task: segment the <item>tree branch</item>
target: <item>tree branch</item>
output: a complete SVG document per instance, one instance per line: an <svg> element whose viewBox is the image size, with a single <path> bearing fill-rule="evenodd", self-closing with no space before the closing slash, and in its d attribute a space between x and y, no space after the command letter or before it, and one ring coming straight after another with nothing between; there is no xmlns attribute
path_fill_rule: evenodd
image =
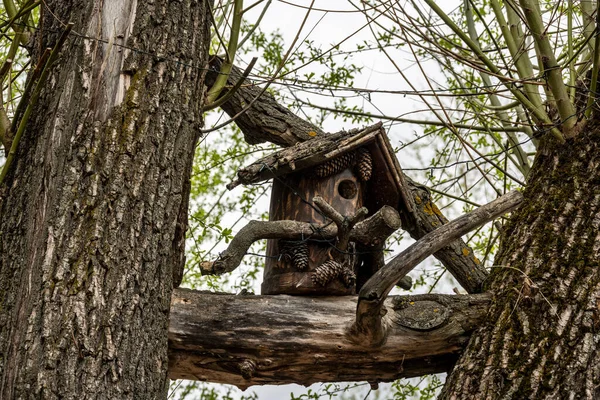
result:
<svg viewBox="0 0 600 400"><path fill-rule="evenodd" d="M488 275L487 271L476 257L473 251L462 239L457 239L433 254L448 270L463 288L469 293L481 293L483 283ZM413 239L418 240L430 232L449 222L433 201L428 188L413 181L405 176L408 187L412 195L413 207L414 212L403 219L402 226L410 235Z"/></svg>
<svg viewBox="0 0 600 400"><path fill-rule="evenodd" d="M251 385L298 383L306 386L317 382L355 381L384 382L401 378L448 371L454 363L471 333L485 318L489 301L488 294L455 296L449 295L394 296L386 299L386 307L390 310L386 317L390 335L382 347L374 349L352 341L347 335L347 327L352 323L357 298L353 296L319 297L293 296L243 296L210 294L183 289L175 289L172 296L169 329L169 378L174 379L190 379L236 385L243 389Z"/></svg>
<svg viewBox="0 0 600 400"><path fill-rule="evenodd" d="M567 138L573 137L573 132L571 132L577 121L575 109L568 95L567 89L564 83L562 75L562 70L558 64L544 24L537 0L519 0L524 15L534 40L537 46L536 51L541 62L541 67L554 98L563 126L563 130Z"/></svg>
<svg viewBox="0 0 600 400"><path fill-rule="evenodd" d="M386 325L381 321L386 312L383 307L385 299L397 281L403 277L427 257L447 244L474 229L514 209L522 202L523 198L521 193L513 191L469 213L462 216L426 235L397 256L373 276L360 290L356 314L356 321L352 328L351 333L355 340L361 343L369 343L374 346L379 346L385 341L388 334Z"/></svg>
<svg viewBox="0 0 600 400"><path fill-rule="evenodd" d="M247 142L253 144L269 142L286 147L291 146L296 143L308 140L315 136L323 135L324 133L321 129L295 115L286 107L279 104L270 93L266 92L253 105L249 110L237 118L235 122L242 131ZM260 87L248 80L245 85L233 94L232 98L220 107L232 117L244 109L261 91ZM206 77L206 85L211 87L218 76L222 60L217 57L213 57L210 62L210 69ZM234 66L230 72L227 84L232 86L243 77L240 69Z"/></svg>
<svg viewBox="0 0 600 400"><path fill-rule="evenodd" d="M317 137L324 135L323 131L311 123L298 117L285 107L276 102L272 95L265 92L262 97L256 101L252 108L236 120L236 124L241 129L249 143L260 143L266 141L287 147L313 138L308 132L315 132ZM434 254L468 293L478 293L488 273L475 257L473 251L459 238ZM426 187L415 183L405 175L403 175L411 195L409 200L413 211L402 215L402 225L413 238L418 239L448 222L444 216L430 199L431 197ZM261 90L248 79L245 84L232 96L230 100L221 106L229 116L234 116L244 108ZM231 72L228 84L232 85L236 83L243 73L235 66ZM218 71L221 61L215 57L211 62L211 68ZM208 86L216 76L216 72L209 72L207 76Z"/></svg>
<svg viewBox="0 0 600 400"><path fill-rule="evenodd" d="M340 253L347 250L351 237L351 230L356 224L365 218L368 213L367 208L362 207L356 211L353 215L347 216L343 216L320 196L316 196L313 200L314 204L319 208L324 215L333 220L337 227L338 233L337 235L338 239L338 243L336 247L339 255L344 255Z"/></svg>
<svg viewBox="0 0 600 400"><path fill-rule="evenodd" d="M221 253L219 259L213 262L206 262L201 265L203 274L209 274L218 275L235 270L240 264L244 256L254 242L264 239L305 240L311 238L323 240L334 239L338 234L338 228L333 224L322 226L298 221L283 220L279 221L251 221L236 234L225 251ZM401 226L400 216L396 210L388 206L384 206L376 213L367 219L356 224L350 232L350 240L360 243L366 246L377 246L385 242L388 237Z"/></svg>

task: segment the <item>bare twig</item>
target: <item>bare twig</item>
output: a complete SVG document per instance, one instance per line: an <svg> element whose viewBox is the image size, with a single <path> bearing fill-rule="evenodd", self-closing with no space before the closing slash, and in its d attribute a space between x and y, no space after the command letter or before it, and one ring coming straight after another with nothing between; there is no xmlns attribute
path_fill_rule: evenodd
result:
<svg viewBox="0 0 600 400"><path fill-rule="evenodd" d="M551 127L550 132L562 143L565 141L562 132L556 128L545 112L541 109L537 107L528 99L526 95L513 85L507 77L502 74L500 70L493 61L488 58L478 47L444 12L433 0L424 0L430 7L444 22L454 33L458 35L461 39L476 55L486 66L490 72L496 75L519 101L532 113L539 122ZM556 72L560 75L560 70Z"/></svg>

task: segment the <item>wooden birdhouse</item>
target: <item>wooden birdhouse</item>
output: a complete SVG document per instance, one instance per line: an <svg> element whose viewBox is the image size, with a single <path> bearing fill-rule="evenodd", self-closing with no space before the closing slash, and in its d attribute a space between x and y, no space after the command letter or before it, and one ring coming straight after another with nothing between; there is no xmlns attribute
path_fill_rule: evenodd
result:
<svg viewBox="0 0 600 400"><path fill-rule="evenodd" d="M362 218L373 217L385 206L398 212L406 208L406 187L400 167L381 123L365 129L341 132L305 142L272 154L239 171L238 180L231 185L254 183L273 178L269 221L297 221L310 224L311 230L295 240L268 239L262 294L311 294L344 295L355 294L371 275L383 265L383 247L385 239L397 226L384 233L367 230L374 222L363 227L364 234L353 237L351 229ZM337 226L337 236L333 238L323 234Z"/></svg>

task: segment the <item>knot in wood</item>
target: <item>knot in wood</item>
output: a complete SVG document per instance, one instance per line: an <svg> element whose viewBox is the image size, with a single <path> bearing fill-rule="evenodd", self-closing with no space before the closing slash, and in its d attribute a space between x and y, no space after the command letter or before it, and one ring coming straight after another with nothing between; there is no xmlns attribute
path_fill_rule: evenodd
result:
<svg viewBox="0 0 600 400"><path fill-rule="evenodd" d="M239 363L239 367L240 371L241 374L244 379L249 380L253 378L255 374L256 370L256 363L252 360L247 359Z"/></svg>
<svg viewBox="0 0 600 400"><path fill-rule="evenodd" d="M392 321L401 326L415 330L422 331L428 331L439 327L445 323L449 318L451 313L450 309L434 301L424 300L426 301L410 302L406 301L400 303L395 306L395 315Z"/></svg>

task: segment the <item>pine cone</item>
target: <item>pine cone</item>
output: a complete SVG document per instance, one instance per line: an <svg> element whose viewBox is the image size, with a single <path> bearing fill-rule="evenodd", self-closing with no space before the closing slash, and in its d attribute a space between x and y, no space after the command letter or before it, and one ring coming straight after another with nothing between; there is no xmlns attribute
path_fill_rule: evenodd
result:
<svg viewBox="0 0 600 400"><path fill-rule="evenodd" d="M355 164L356 160L356 152L350 152L341 155L326 162L315 167L314 171L316 176L320 178L328 177L342 171L347 168Z"/></svg>
<svg viewBox="0 0 600 400"><path fill-rule="evenodd" d="M344 284L347 288L353 287L356 281L356 276L354 272L349 268L345 267L341 272L341 279Z"/></svg>
<svg viewBox="0 0 600 400"><path fill-rule="evenodd" d="M304 242L302 242L293 247L292 252L292 261L295 268L299 270L307 270L309 263L309 252L307 244Z"/></svg>
<svg viewBox="0 0 600 400"><path fill-rule="evenodd" d="M370 180L372 173L372 158L370 153L368 149L364 148L360 148L358 152L358 159L356 167L357 173L361 181L366 181Z"/></svg>
<svg viewBox="0 0 600 400"><path fill-rule="evenodd" d="M294 267L299 270L304 270L308 268L309 262L309 251L306 242L299 242L280 240L279 242L280 254L286 261L291 262Z"/></svg>
<svg viewBox="0 0 600 400"><path fill-rule="evenodd" d="M322 286L326 286L330 282L337 278L344 269L342 265L335 261L331 260L325 262L315 269L311 277L314 284Z"/></svg>

